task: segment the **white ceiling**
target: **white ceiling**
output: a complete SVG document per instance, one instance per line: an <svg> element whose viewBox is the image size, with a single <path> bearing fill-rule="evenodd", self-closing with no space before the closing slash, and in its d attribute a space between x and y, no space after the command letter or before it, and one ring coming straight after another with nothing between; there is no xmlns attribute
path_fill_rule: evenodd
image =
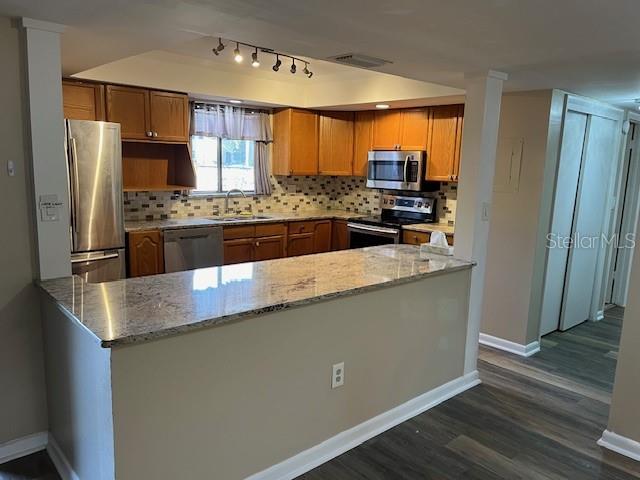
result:
<svg viewBox="0 0 640 480"><path fill-rule="evenodd" d="M508 90L559 88L591 96L620 105L633 106L633 99L640 96L640 30L638 26L638 4L636 0L426 0L325 0L321 2L293 0L163 0L151 2L146 0L0 0L0 13L13 16L26 16L65 24L70 27L63 37L64 72L69 74L124 57L151 50L175 48L178 44L210 35L217 35L321 59L343 53L354 52L380 57L393 62L379 70L415 79L457 87L464 87L464 73L491 68L509 73Z"/></svg>

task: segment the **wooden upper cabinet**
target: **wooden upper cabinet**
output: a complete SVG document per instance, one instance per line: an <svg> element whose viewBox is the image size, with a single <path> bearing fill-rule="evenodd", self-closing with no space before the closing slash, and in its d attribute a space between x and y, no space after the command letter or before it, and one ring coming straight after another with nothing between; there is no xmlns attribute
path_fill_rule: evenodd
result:
<svg viewBox="0 0 640 480"><path fill-rule="evenodd" d="M120 123L121 127L121 136L123 140L141 140L150 139L149 91L141 88L107 85L106 94L107 120L111 122Z"/></svg>
<svg viewBox="0 0 640 480"><path fill-rule="evenodd" d="M426 179L434 181L458 181L464 109L464 105L448 105L431 107L431 129L429 143L427 150L427 168Z"/></svg>
<svg viewBox="0 0 640 480"><path fill-rule="evenodd" d="M104 85L70 80L62 80L63 105L64 119L101 121L105 120L105 108Z"/></svg>
<svg viewBox="0 0 640 480"><path fill-rule="evenodd" d="M353 153L354 130L354 116L353 112L322 112L319 118L319 173L322 175L352 175L353 171Z"/></svg>
<svg viewBox="0 0 640 480"><path fill-rule="evenodd" d="M373 122L374 112L370 111L361 111L355 113L354 126L354 142L353 165L353 175L358 176L367 176L367 171L368 153L372 148Z"/></svg>
<svg viewBox="0 0 640 480"><path fill-rule="evenodd" d="M373 149L382 150L422 150L426 149L429 129L428 126L429 120L427 108L418 108L412 109L377 111L374 113L373 130Z"/></svg>
<svg viewBox="0 0 640 480"><path fill-rule="evenodd" d="M133 232L128 233L128 247L129 273L130 277L134 277L159 274L164 272L164 255L162 237L161 231L156 230L151 231Z"/></svg>
<svg viewBox="0 0 640 480"><path fill-rule="evenodd" d="M399 149L402 117L400 110L380 110L382 111L374 111L372 148L376 150L394 150Z"/></svg>
<svg viewBox="0 0 640 480"><path fill-rule="evenodd" d="M187 142L189 139L189 104L187 95L167 92L155 91L150 91L149 95L150 119L150 131L153 132L153 139L158 141L175 142Z"/></svg>
<svg viewBox="0 0 640 480"><path fill-rule="evenodd" d="M317 112L291 108L287 108L276 112L273 116L274 135L273 154L273 171L275 175L317 175L318 171L319 121Z"/></svg>
<svg viewBox="0 0 640 480"><path fill-rule="evenodd" d="M189 115L188 96L184 94L150 90L141 88L107 85L106 94L107 120L121 124L121 136L123 140L142 140L164 142L186 143L189 139Z"/></svg>
<svg viewBox="0 0 640 480"><path fill-rule="evenodd" d="M429 130L429 114L426 108L412 109L402 110L401 118L400 143L401 150L426 150Z"/></svg>

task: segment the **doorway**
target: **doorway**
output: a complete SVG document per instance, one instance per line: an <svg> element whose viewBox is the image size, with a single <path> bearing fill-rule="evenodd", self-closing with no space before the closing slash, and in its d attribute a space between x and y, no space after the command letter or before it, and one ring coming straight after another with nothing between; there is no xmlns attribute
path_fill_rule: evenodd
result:
<svg viewBox="0 0 640 480"><path fill-rule="evenodd" d="M612 195L618 170L623 112L618 109L568 95L564 110L560 153L553 202L551 228L547 238L548 251L543 296L540 334L545 335L557 330L565 331L587 320L601 320L604 316L604 309L607 269L610 254L603 239L610 236L612 225L613 202Z"/></svg>
<svg viewBox="0 0 640 480"><path fill-rule="evenodd" d="M627 305L629 279L633 254L633 240L635 239L638 217L640 210L640 115L630 114L631 119L625 145L618 198L619 200L614 222L617 242L613 245L605 300L608 307Z"/></svg>

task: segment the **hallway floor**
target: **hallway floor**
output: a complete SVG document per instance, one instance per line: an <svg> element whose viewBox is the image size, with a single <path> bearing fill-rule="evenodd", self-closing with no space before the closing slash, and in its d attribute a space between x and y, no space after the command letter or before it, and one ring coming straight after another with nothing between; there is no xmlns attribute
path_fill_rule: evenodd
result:
<svg viewBox="0 0 640 480"><path fill-rule="evenodd" d="M617 308L607 311L605 320L595 323L584 323L566 332L552 333L543 339L541 352L529 359L482 347L479 366L482 384L374 438L302 476L297 480L456 479L613 479L618 480L640 478L640 464L617 454L601 449L596 443L606 425L614 376L623 310ZM44 452L0 466L0 480L58 480Z"/></svg>

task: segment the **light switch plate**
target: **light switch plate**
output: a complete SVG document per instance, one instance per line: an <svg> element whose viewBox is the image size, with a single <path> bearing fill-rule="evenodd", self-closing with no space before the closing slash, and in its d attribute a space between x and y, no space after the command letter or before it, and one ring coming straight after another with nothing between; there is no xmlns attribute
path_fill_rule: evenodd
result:
<svg viewBox="0 0 640 480"><path fill-rule="evenodd" d="M51 194L49 195L41 195L39 198L39 208L41 217L41 221L48 222L59 221L59 213L62 202L58 201L58 196L55 194Z"/></svg>

